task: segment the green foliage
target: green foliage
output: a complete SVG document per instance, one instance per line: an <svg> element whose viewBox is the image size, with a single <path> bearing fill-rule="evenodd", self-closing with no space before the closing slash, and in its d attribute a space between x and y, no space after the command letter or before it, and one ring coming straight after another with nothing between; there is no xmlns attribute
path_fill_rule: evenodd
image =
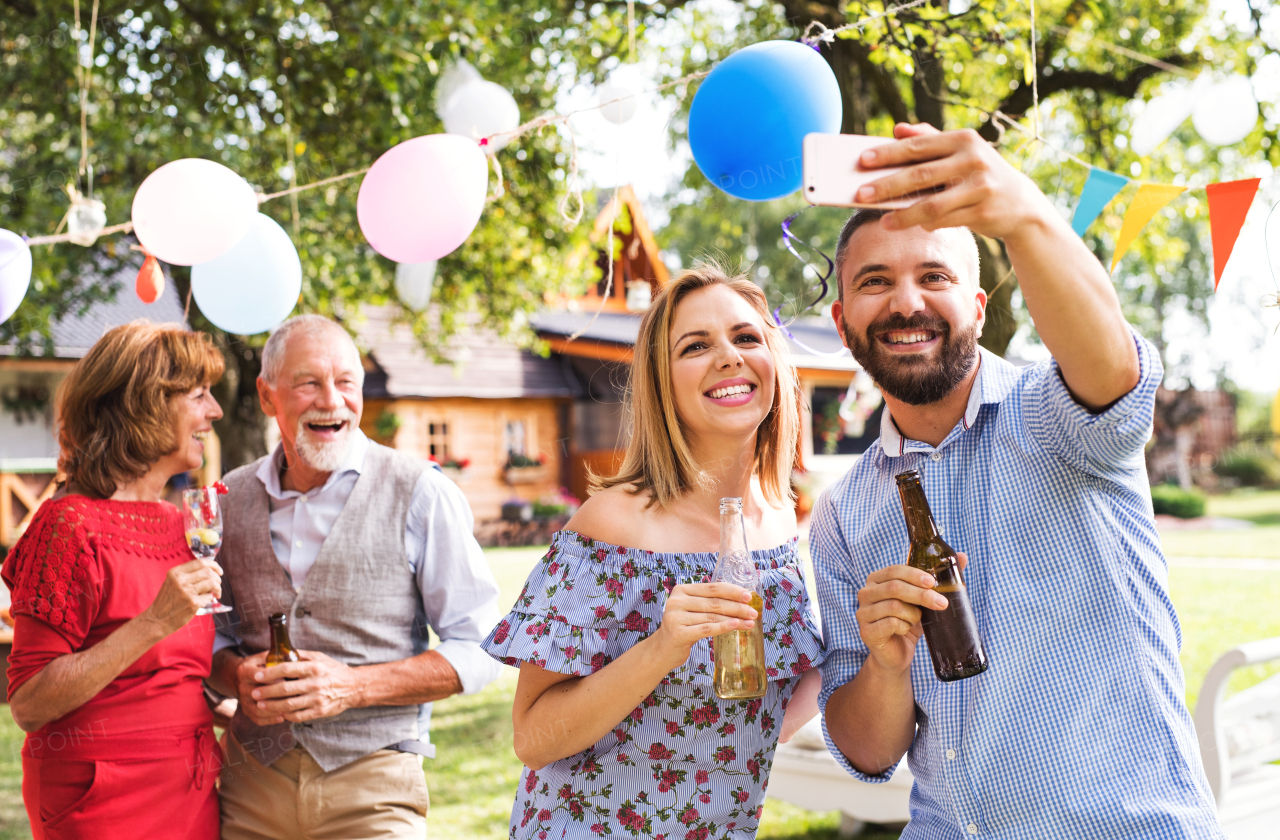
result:
<svg viewBox="0 0 1280 840"><path fill-rule="evenodd" d="M1236 394L1237 402L1236 416L1237 420L1237 433L1241 439L1256 442L1268 441L1276 437L1272 425L1272 410L1276 398L1276 394L1242 391Z"/></svg>
<svg viewBox="0 0 1280 840"><path fill-rule="evenodd" d="M452 0L424 5L398 0L378 4L304 1L250 6L234 2L109 5L99 19L89 118L95 196L105 201L109 223L127 220L133 193L148 173L168 160L191 156L222 161L266 193L313 181L366 167L386 149L407 138L443 130L432 106L435 83L446 63L465 57L488 78L511 90L525 118L553 110L555 93L565 81L594 75L626 45L625 7L564 9L532 0ZM500 154L506 193L492 201L470 241L440 263L435 299L440 307L429 314L401 313L431 352L444 354L453 334L478 322L527 343L524 314L541 306L546 293L570 290L585 282L588 269L573 258L585 238L586 225L570 228L557 212L567 176L569 149L555 130L520 138ZM16 4L0 21L0 87L7 92L0 107L0 225L31 236L51 232L69 203L62 191L80 166L79 110L69 4ZM298 194L296 220L288 197L261 206L291 232L304 264L300 309L352 318L360 304L392 301L393 265L367 247L354 216L359 177ZM11 322L0 327L0 344L18 339L36 347L50 320L121 292L120 283L98 280L125 261L129 239L116 237L88 249L67 245L36 249L32 292ZM642 27L661 12L641 10ZM178 268L175 279L184 286L188 272Z"/></svg>
<svg viewBox="0 0 1280 840"><path fill-rule="evenodd" d="M379 416L375 419L374 426L375 433L382 441L388 441L394 438L402 425L402 419L395 413L388 409L384 409Z"/></svg>
<svg viewBox="0 0 1280 840"><path fill-rule="evenodd" d="M1148 157L1139 157L1127 146L1135 99L1148 100L1178 74L1116 53L1104 43L1150 56L1193 75L1206 68L1249 74L1272 48L1253 31L1226 23L1217 7L1192 0L1144 0L1120 5L1064 0L1037 3L1036 62L1031 61L1028 7L987 0L961 4L929 4L872 20L859 30L845 32L821 52L832 64L846 101L844 131L888 135L895 120L930 122L945 128L976 128L1030 177L1069 217L1088 170L1049 147L1066 150L1087 163L1142 180L1193 185L1247 176L1260 159L1280 164L1273 109L1265 103L1258 127L1239 145L1217 149L1202 142L1188 121ZM1212 278L1206 206L1202 196L1188 195L1177 200L1148 226L1114 275L1129 320L1165 351L1165 323L1174 311L1185 310L1206 327ZM801 276L801 265L783 249L777 226L786 215L804 206L798 198L756 204L732 201L710 185L694 167L670 198L675 204L666 240L686 255L714 250L768 269L755 275L774 304L814 300L813 285ZM884 13L879 0L785 0L778 5L756 5L744 28L748 34L715 31L707 40L729 46L735 38L798 37L814 20L831 27ZM1085 240L1108 267L1123 214L1135 188L1129 187L1089 230ZM805 241L818 241L829 254L843 214L809 209L793 226ZM1041 103L1039 123L1046 145L992 120L996 110L1030 128L1032 66ZM1175 379L1184 372L1184 359L1164 360Z"/></svg>
<svg viewBox="0 0 1280 840"><path fill-rule="evenodd" d="M506 466L509 468L528 468L541 466L545 461L544 456L532 457L524 454L511 452L508 456Z"/></svg>
<svg viewBox="0 0 1280 840"><path fill-rule="evenodd" d="M1215 473L1221 477L1235 479L1244 487L1273 487L1280 483L1280 462L1271 452L1258 446L1245 444L1235 447L1223 454L1214 468Z"/></svg>
<svg viewBox="0 0 1280 840"><path fill-rule="evenodd" d="M1151 491L1154 510L1155 514L1164 514L1185 519L1197 518L1204 515L1206 503L1204 494L1196 490L1184 490L1174 485L1161 484L1152 487Z"/></svg>

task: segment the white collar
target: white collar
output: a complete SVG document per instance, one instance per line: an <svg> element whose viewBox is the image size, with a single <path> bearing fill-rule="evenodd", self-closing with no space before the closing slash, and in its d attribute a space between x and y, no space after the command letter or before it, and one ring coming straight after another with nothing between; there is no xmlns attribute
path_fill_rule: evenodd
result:
<svg viewBox="0 0 1280 840"><path fill-rule="evenodd" d="M1007 390L998 395L986 393L992 389L984 387L986 379L984 373L990 365L983 365L985 356L990 353L984 348L979 347L977 374L971 387L965 411L960 421L964 430L968 430L976 421L978 413L982 405L987 402L999 402L1006 394ZM888 457L897 457L904 454L907 440L900 432L892 417L887 402L883 410L880 434L881 451Z"/></svg>

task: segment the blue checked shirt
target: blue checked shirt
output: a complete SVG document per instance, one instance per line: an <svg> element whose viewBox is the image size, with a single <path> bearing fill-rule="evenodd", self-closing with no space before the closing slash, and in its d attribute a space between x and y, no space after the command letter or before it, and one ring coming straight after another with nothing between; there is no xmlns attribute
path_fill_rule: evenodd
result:
<svg viewBox="0 0 1280 840"><path fill-rule="evenodd" d="M911 667L918 727L907 757L915 782L904 840L970 838L1222 838L1184 698L1179 623L1168 594L1167 566L1155 528L1143 456L1163 369L1151 344L1135 336L1141 363L1140 384L1107 411L1092 415L1072 399L1052 361L1020 370L985 350L964 417L937 448L902 437L886 411L880 439L819 501L810 533L827 654L819 703L824 712L832 692L853 679L868 655L856 622L857 594L872 570L906 562L908 538L894 475L917 468L937 523L949 545L970 557L965 575L989 662L986 673L950 684L937 680L922 639ZM870 777L852 768L827 734L828 748L850 774L867 782L885 782L892 772Z"/></svg>

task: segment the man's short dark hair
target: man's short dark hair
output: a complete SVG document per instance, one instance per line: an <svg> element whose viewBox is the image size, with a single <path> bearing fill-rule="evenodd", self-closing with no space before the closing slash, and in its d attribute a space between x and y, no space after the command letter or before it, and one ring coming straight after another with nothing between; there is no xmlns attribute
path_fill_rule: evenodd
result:
<svg viewBox="0 0 1280 840"><path fill-rule="evenodd" d="M834 260L838 299L843 300L842 273L842 268L847 256L848 245L853 233L862 226L868 223L878 221L890 211L873 208L858 208L849 217L844 224L838 237Z"/></svg>

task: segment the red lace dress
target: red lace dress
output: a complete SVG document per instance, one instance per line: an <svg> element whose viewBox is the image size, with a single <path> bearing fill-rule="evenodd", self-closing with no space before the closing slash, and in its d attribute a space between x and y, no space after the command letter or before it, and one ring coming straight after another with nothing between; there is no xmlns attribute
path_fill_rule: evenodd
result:
<svg viewBox="0 0 1280 840"><path fill-rule="evenodd" d="M157 643L83 706L26 737L23 749L23 794L35 840L144 837L217 839L219 818L214 782L221 767L221 753L213 737L211 715L203 697L201 681L210 671L214 630L211 616L197 616L187 626ZM4 563L0 575L11 591L16 636L9 662L9 695L56 659L92 647L147 608L155 598L169 569L191 560L180 512L166 502L122 502L69 495L45 502Z"/></svg>

